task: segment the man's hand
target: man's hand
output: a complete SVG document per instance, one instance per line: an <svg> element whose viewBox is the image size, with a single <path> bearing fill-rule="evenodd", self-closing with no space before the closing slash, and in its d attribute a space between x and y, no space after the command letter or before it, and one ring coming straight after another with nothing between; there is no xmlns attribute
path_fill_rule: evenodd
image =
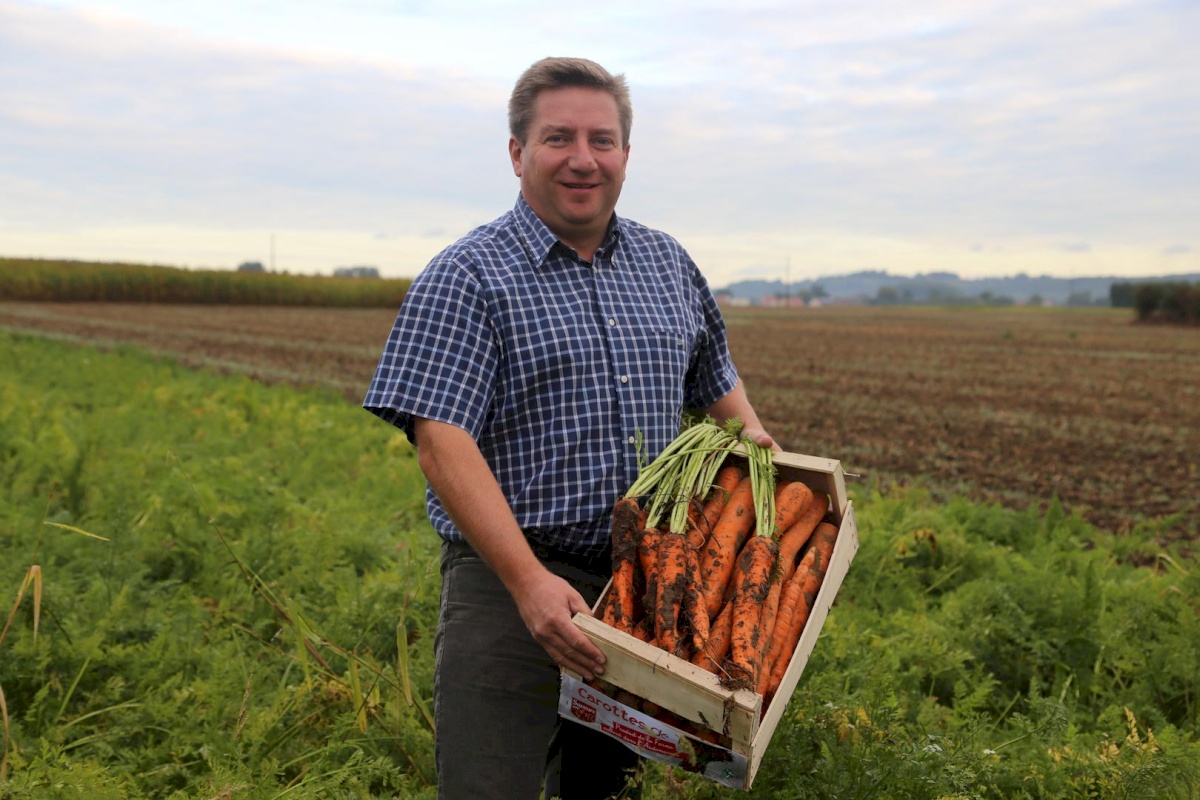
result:
<svg viewBox="0 0 1200 800"><path fill-rule="evenodd" d="M782 452L782 449L764 429L760 428L744 428L742 435L761 447L768 448L775 452Z"/></svg>
<svg viewBox="0 0 1200 800"><path fill-rule="evenodd" d="M588 680L603 673L604 655L572 621L574 614L579 612L590 613L590 609L582 596L566 581L543 568L532 572L513 592L522 618L530 632L559 666L572 670Z"/></svg>
<svg viewBox="0 0 1200 800"><path fill-rule="evenodd" d="M742 435L762 447L768 448L777 453L783 450L765 430L747 398L744 386L740 379L733 389L722 398L704 410L705 414L715 420L718 425L736 417L743 422Z"/></svg>

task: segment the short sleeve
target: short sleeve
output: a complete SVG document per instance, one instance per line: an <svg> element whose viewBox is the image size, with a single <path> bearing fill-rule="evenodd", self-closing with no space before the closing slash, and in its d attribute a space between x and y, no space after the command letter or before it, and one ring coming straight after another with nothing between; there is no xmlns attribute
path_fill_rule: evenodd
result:
<svg viewBox="0 0 1200 800"><path fill-rule="evenodd" d="M701 322L685 383L685 406L694 409L704 409L721 399L737 386L738 374L728 348L727 334L724 320L717 302L700 270L691 259L687 256L694 292L695 312Z"/></svg>
<svg viewBox="0 0 1200 800"><path fill-rule="evenodd" d="M456 257L440 255L414 281L403 301L364 400L362 407L403 430L413 442L413 418L420 417L456 425L479 439L495 392L498 359L494 333L481 287L466 258L461 253Z"/></svg>

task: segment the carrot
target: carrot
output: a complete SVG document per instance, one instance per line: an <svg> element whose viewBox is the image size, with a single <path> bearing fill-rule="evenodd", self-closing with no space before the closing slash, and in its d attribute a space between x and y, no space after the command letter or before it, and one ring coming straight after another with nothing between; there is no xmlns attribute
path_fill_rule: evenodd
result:
<svg viewBox="0 0 1200 800"><path fill-rule="evenodd" d="M764 650L762 643L767 637L760 625L764 608L770 589L770 578L778 550L778 544L769 536L753 536L746 543L739 555L734 575L733 612L730 667L730 684L751 687L756 685Z"/></svg>
<svg viewBox="0 0 1200 800"><path fill-rule="evenodd" d="M777 661L786 661L790 659L780 655L786 646L797 610L802 604L802 588L809 564L805 563L783 584L776 617L763 661L764 667L760 673L757 688L759 694L766 695Z"/></svg>
<svg viewBox="0 0 1200 800"><path fill-rule="evenodd" d="M674 655L682 656L681 647L686 646L686 639L681 638L679 629L680 613L688 586L687 547L685 534L665 531L659 537L656 590L656 599L652 607L653 611L655 636L658 646Z"/></svg>
<svg viewBox="0 0 1200 800"><path fill-rule="evenodd" d="M638 531L644 526L645 513L634 498L623 498L614 505L611 539L613 578L602 620L613 627L626 632L631 632L635 614L635 581Z"/></svg>
<svg viewBox="0 0 1200 800"><path fill-rule="evenodd" d="M644 589L644 594L641 604L650 616L657 600L657 587L659 567L658 562L658 553L662 532L653 528L646 528L639 533L637 550L638 558Z"/></svg>
<svg viewBox="0 0 1200 800"><path fill-rule="evenodd" d="M734 568L737 554L753 526L756 516L751 477L747 476L740 481L723 510L703 551L701 563L701 591L711 620L719 613L726 588Z"/></svg>
<svg viewBox="0 0 1200 800"><path fill-rule="evenodd" d="M827 513L829 502L826 495L815 495L791 527L782 532L779 542L778 569L772 576L771 588L764 606L761 625L764 635L762 642L764 649L763 653L764 669L769 668L770 662L767 655L776 622L783 586L796 569L796 557L800 550L808 541L812 533Z"/></svg>
<svg viewBox="0 0 1200 800"><path fill-rule="evenodd" d="M813 569L823 575L827 570L830 563L838 532L837 527L830 522L822 522L814 532L809 547L815 552Z"/></svg>
<svg viewBox="0 0 1200 800"><path fill-rule="evenodd" d="M731 645L733 610L732 604L726 604L711 624L708 637L705 642L703 647L698 649L690 660L695 665L715 674L721 672L721 663L729 652Z"/></svg>
<svg viewBox="0 0 1200 800"><path fill-rule="evenodd" d="M775 529L776 535L780 535L794 524L800 517L805 508L813 501L814 495L811 489L801 481L790 481L778 485L776 489L775 508Z"/></svg>
<svg viewBox="0 0 1200 800"><path fill-rule="evenodd" d="M804 628L829 565L837 535L837 528L830 523L821 523L814 532L811 543L790 582L799 583L799 596L784 640L771 665L769 678L764 696L771 697L778 689ZM778 640L773 634L772 643Z"/></svg>
<svg viewBox="0 0 1200 800"><path fill-rule="evenodd" d="M704 531L705 538L711 533L730 497L744 476L746 471L737 463L730 463L723 466L718 471L711 491L703 506L702 513L702 519L705 526Z"/></svg>
<svg viewBox="0 0 1200 800"><path fill-rule="evenodd" d="M828 511L829 503L827 495L816 495L792 526L782 532L780 542L780 563L783 568L783 580L788 578L795 572L797 555L807 542Z"/></svg>
<svg viewBox="0 0 1200 800"><path fill-rule="evenodd" d="M683 606L683 614L687 627L692 633L692 650L700 649L709 636L710 621L701 590L700 553L689 545L685 551L688 576Z"/></svg>
<svg viewBox="0 0 1200 800"><path fill-rule="evenodd" d="M603 608L602 621L610 626L628 633L632 631L635 614L635 564L633 560L623 560L613 572L612 583Z"/></svg>
<svg viewBox="0 0 1200 800"><path fill-rule="evenodd" d="M688 519L686 530L686 540L689 548L695 550L701 549L707 539L709 528L703 517L703 509L694 499L689 505Z"/></svg>

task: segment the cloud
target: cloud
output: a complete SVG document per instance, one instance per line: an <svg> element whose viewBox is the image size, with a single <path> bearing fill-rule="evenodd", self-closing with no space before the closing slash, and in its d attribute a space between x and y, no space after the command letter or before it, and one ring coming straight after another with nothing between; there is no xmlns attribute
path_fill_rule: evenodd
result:
<svg viewBox="0 0 1200 800"><path fill-rule="evenodd" d="M383 3L274 5L213 0L204 13L182 4L134 3L140 16L0 0L0 232L26 228L176 225L362 231L365 237L451 237L508 209L518 188L505 152L505 105L512 80L533 59L560 50L563 30L589 31L578 51L628 75L635 105L631 163L620 212L703 245L714 269L736 270L807 251L829 271L834 263L897 269L897 259L997 259L1084 252L1157 254L1162 242L1191 241L1198 234L1200 169L1200 54L1189 34L1200 27L1200 4L1164 1L1086 0L1070 4L937 0L899 8L882 0L663 4L616 2L600 11L517 1L500 10L483 2L441 6ZM959 270L957 261L919 267Z"/></svg>
<svg viewBox="0 0 1200 800"><path fill-rule="evenodd" d="M503 150L505 88L438 70L421 71L348 59L332 61L221 44L125 20L74 13L0 6L0 51L7 52L0 71L0 149L7 153L3 172L35 188L33 203L58 204L58 187L71 186L80 214L115 221L186 219L215 222L255 216L330 225L387 217L401 203L413 203L435 221L463 203L468 185L476 195L510 198L513 190ZM496 151L493 170L468 155L490 146ZM392 213L391 224L405 230L423 226Z"/></svg>
<svg viewBox="0 0 1200 800"><path fill-rule="evenodd" d="M1192 247L1182 244L1174 244L1165 248L1160 252L1164 255L1181 255L1190 254L1194 252Z"/></svg>

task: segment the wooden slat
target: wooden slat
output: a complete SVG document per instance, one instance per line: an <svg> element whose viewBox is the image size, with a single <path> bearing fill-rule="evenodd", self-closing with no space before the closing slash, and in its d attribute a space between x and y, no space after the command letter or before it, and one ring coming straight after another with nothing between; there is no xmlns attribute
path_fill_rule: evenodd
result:
<svg viewBox="0 0 1200 800"><path fill-rule="evenodd" d="M757 733L762 697L748 690L732 691L721 686L716 676L688 662L607 625L593 617L577 613L574 619L576 625L604 652L607 659L603 680L644 698L689 720L728 736L736 742L751 743Z"/></svg>

